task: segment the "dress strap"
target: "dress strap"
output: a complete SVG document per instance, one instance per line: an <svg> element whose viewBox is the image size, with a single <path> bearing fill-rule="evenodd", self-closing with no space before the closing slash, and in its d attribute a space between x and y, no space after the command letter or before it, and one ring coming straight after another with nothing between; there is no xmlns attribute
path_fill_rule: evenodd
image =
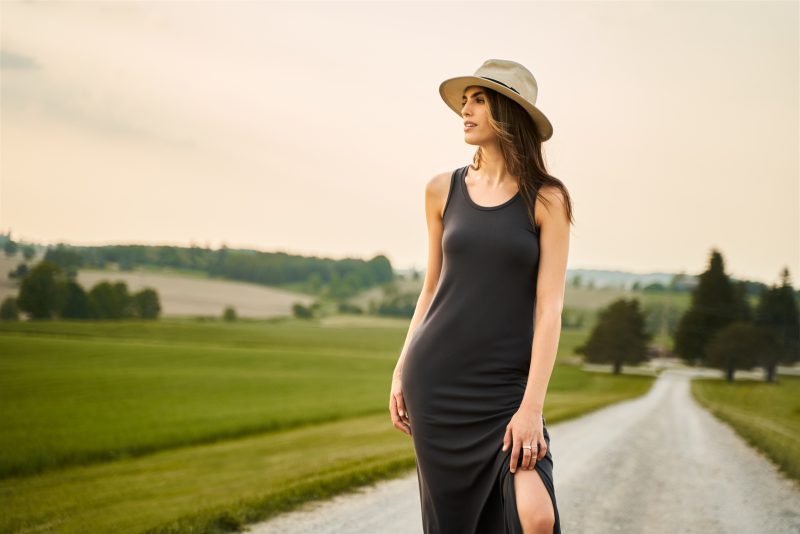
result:
<svg viewBox="0 0 800 534"><path fill-rule="evenodd" d="M459 180L463 167L455 169L452 173L451 178L450 185L446 202L445 206L443 210L442 217L443 219L447 211L449 206L453 200L452 200L455 195L456 188L458 187L457 181Z"/></svg>

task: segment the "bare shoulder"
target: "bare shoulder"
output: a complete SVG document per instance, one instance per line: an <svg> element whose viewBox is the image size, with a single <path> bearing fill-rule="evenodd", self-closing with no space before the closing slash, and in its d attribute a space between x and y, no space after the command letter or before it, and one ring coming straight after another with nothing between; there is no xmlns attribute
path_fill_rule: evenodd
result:
<svg viewBox="0 0 800 534"><path fill-rule="evenodd" d="M452 174L453 171L444 171L429 178L426 184L426 205L432 208L435 208L439 215L442 216L443 208L448 196Z"/></svg>
<svg viewBox="0 0 800 534"><path fill-rule="evenodd" d="M553 185L543 185L539 190L540 197L536 198L536 211L537 225L541 225L545 221L555 218L559 220L564 219L567 211L565 194L560 188Z"/></svg>
<svg viewBox="0 0 800 534"><path fill-rule="evenodd" d="M557 204L564 205L565 199L563 192L560 188L553 185L544 185L538 190L541 194L549 203L553 204Z"/></svg>
<svg viewBox="0 0 800 534"><path fill-rule="evenodd" d="M428 179L426 186L426 194L440 194L443 192L446 197L449 190L450 182L452 171L446 171L437 174Z"/></svg>

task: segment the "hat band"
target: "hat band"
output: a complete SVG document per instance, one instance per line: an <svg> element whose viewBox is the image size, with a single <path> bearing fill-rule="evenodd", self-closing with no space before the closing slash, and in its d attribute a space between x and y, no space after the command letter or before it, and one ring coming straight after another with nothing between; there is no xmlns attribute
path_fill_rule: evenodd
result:
<svg viewBox="0 0 800 534"><path fill-rule="evenodd" d="M498 80L484 76L479 76L482 78L495 82L508 88L515 92L515 93L520 94L516 89Z"/></svg>

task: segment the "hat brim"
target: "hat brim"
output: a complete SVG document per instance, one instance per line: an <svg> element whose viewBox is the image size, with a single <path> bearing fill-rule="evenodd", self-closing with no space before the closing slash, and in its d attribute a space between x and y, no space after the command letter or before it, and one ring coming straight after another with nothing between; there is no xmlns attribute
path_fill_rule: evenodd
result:
<svg viewBox="0 0 800 534"><path fill-rule="evenodd" d="M447 79L440 84L439 93L448 107L461 117L461 107L464 91L467 87L475 85L490 88L515 101L525 109L536 123L542 137L542 142L547 140L554 134L552 125L546 116L533 104L514 91L503 85L477 76L461 76Z"/></svg>

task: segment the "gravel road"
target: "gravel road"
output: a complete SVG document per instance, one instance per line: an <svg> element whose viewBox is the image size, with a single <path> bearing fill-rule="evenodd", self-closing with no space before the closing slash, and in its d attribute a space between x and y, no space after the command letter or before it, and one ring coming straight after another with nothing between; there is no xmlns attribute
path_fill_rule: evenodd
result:
<svg viewBox="0 0 800 534"><path fill-rule="evenodd" d="M563 533L585 534L617 532L634 533L800 533L800 485L781 475L769 461L701 407L689 395L690 370L665 370L645 396L610 406L577 419L548 425L554 462L554 478ZM254 534L280 533L415 534L422 533L416 471L407 476L378 484L319 503L310 503L301 509L252 526L247 532ZM406 438L398 432L398 439Z"/></svg>

